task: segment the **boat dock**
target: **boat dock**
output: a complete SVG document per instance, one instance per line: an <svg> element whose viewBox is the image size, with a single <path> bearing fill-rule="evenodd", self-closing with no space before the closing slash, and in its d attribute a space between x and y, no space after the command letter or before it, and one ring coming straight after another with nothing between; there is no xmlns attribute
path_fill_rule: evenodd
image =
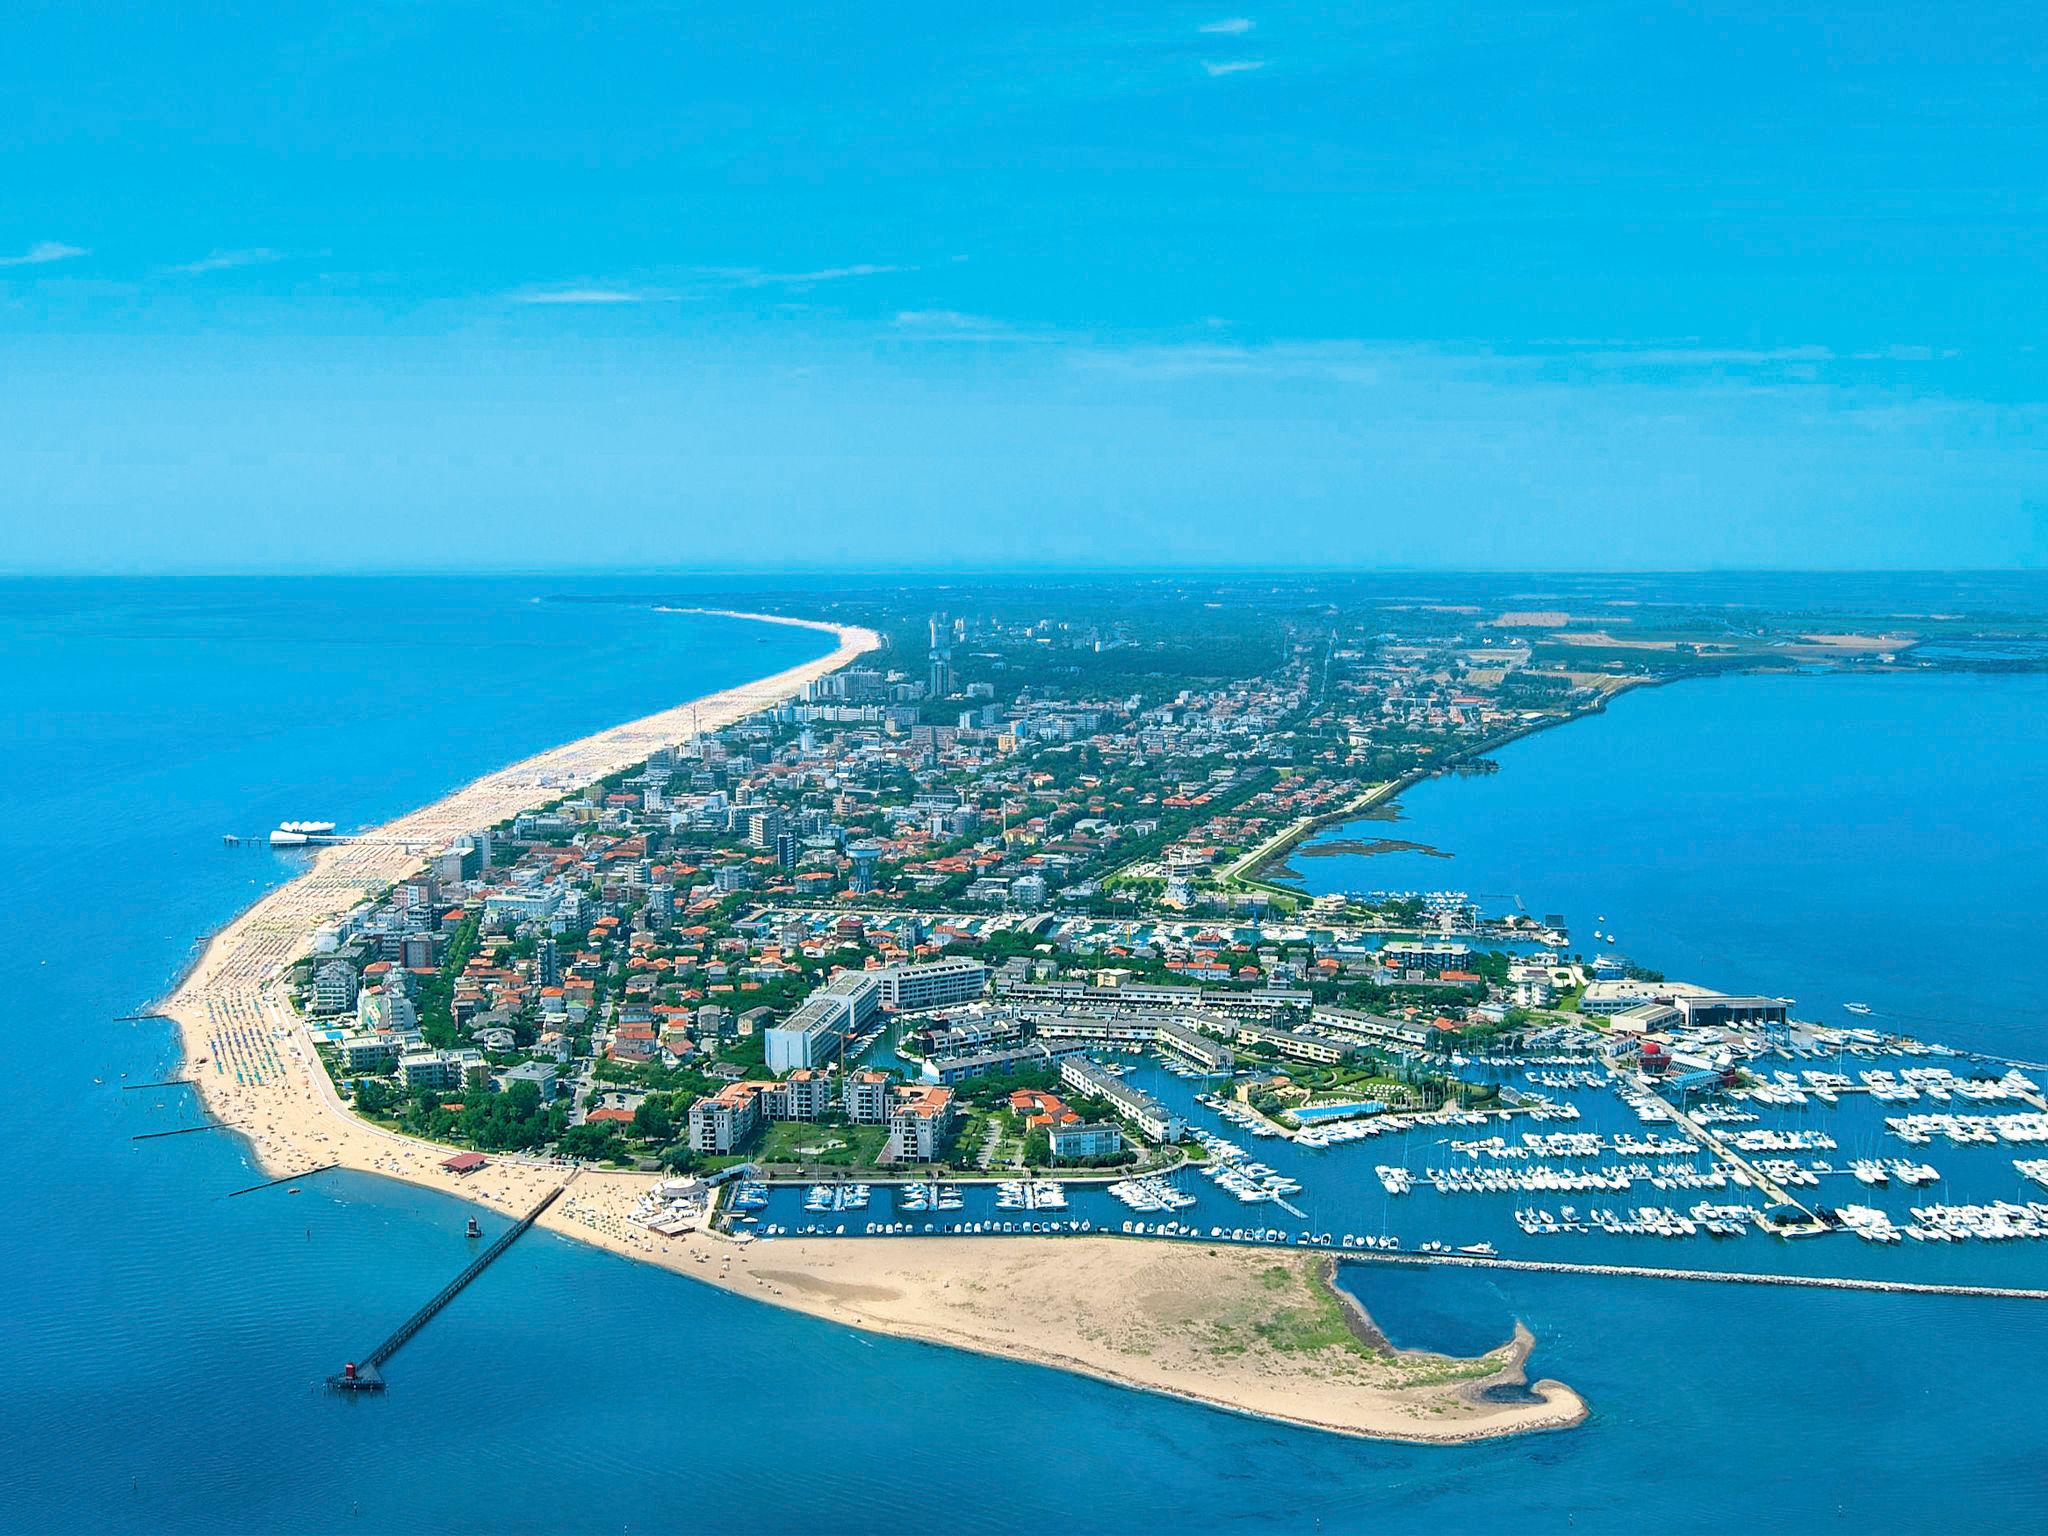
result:
<svg viewBox="0 0 2048 1536"><path fill-rule="evenodd" d="M2048 1289L1749 1272L1687 1269L1529 1260L1458 1253L1401 1253L1347 1250L1335 1256L1346 1262L1417 1266L1437 1264L1531 1272L1675 1280L1882 1293L2048 1301Z"/></svg>
<svg viewBox="0 0 2048 1536"><path fill-rule="evenodd" d="M1791 1236L1816 1234L1826 1228L1815 1213L1736 1149L1714 1128L1663 1096L1652 1094L1652 1098L1669 1110L1675 1122L1705 1145L1726 1164L1739 1169L1782 1208L1789 1207L1802 1213L1806 1219L1802 1224L1774 1223L1780 1235Z"/></svg>
<svg viewBox="0 0 2048 1536"><path fill-rule="evenodd" d="M567 1189L568 1181L543 1195L539 1203L511 1226L440 1291L405 1320L398 1328L359 1362L346 1363L341 1372L326 1378L329 1388L339 1391L382 1391L385 1386L380 1367L490 1265L515 1243Z"/></svg>

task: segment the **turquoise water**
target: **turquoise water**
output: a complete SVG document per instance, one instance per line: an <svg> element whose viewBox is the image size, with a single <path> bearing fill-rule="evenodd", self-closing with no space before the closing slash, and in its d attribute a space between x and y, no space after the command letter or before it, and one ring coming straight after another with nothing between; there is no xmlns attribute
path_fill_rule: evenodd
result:
<svg viewBox="0 0 2048 1536"><path fill-rule="evenodd" d="M0 587L0 818L17 931L0 956L13 1048L0 1151L13 1177L0 1270L0 1529L29 1531L609 1531L691 1528L824 1532L899 1529L905 1502L956 1530L1409 1530L1483 1518L1511 1530L2030 1529L2048 1522L2033 1363L2048 1349L2048 1307L1529 1276L1349 1272L1396 1341L1465 1349L1499 1341L1518 1316L1540 1335L1536 1366L1585 1390L1596 1417L1573 1434L1439 1451L1346 1441L1145 1397L1034 1368L856 1334L634 1266L545 1233L528 1238L404 1350L381 1399L335 1398L319 1379L429 1295L469 1254L459 1203L355 1174L224 1200L254 1176L238 1144L218 1134L132 1144L131 1134L191 1122L177 1091L120 1093L176 1064L162 1026L109 1022L163 989L200 935L292 868L266 851L227 852L218 838L297 814L357 824L396 813L522 752L816 655L824 640L801 632L546 599L575 583L16 583ZM1921 787L1918 814L1980 837L1920 837L1912 931L1988 933L2004 949L2001 986L1971 982L2024 1029L2019 929L1994 912L1947 929L1959 871L2023 895L2040 855L2039 824L2015 784L2038 766L2039 687L2017 678L1954 683L1981 746ZM1780 888L1810 883L1830 844L1791 825L1814 803L1849 805L1867 788L1833 750L1786 758L1779 774L1800 789L1754 802L1750 846L1791 862ZM1786 729L1814 711L1844 740L1906 706L1840 688L1782 710L1748 680L1720 685L1727 719L1757 703ZM1623 709L1685 700L1677 688L1505 753L1503 774L1441 787L1445 800L1514 783L1518 757L1600 735L1616 762L1649 753ZM1538 911L1629 880L1638 843L1572 840L1571 888L1545 893L1533 853L1517 884ZM1654 889L1599 905L1645 962L1690 969L1656 947ZM1783 984L1904 1007L1875 964ZM1657 824L1620 767L1598 781L1609 825ZM1844 952L1818 899L1780 951ZM1920 749L1932 712L1902 727Z"/></svg>
<svg viewBox="0 0 2048 1536"><path fill-rule="evenodd" d="M1424 844L1449 857L1418 853L1298 857L1293 863L1309 890L1462 888L1488 908L1564 914L1583 953L1617 950L1676 979L1795 997L1801 1016L1851 1023L1843 1002L1868 1003L1896 1027L1953 1045L2048 1057L2032 974L2048 881L2048 675L1730 676L1623 694L1602 715L1525 738L1499 751L1497 775L1424 781L1401 798L1398 819L1338 826L1317 841L1380 836Z"/></svg>

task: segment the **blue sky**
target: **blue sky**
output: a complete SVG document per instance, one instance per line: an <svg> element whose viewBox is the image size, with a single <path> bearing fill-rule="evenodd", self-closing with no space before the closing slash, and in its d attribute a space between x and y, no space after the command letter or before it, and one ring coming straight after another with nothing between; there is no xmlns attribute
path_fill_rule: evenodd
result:
<svg viewBox="0 0 2048 1536"><path fill-rule="evenodd" d="M2048 413L2041 274L2048 269L2048 23L2039 5L1796 4L929 6L526 5L17 6L0 64L0 567L15 569L1058 564L1574 567L2048 565Z"/></svg>

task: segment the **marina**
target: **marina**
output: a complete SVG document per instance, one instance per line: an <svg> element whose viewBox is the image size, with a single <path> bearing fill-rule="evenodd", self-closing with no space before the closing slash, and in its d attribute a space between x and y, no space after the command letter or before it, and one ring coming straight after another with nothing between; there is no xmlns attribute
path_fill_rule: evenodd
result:
<svg viewBox="0 0 2048 1536"><path fill-rule="evenodd" d="M1732 1239L1772 1239L1789 1274L1829 1267L1827 1278L1862 1284L1861 1270L1891 1265L1888 1254L1947 1246L1992 1255L2048 1235L2048 1206L1987 1191L1975 1197L1945 1192L1979 1188L1988 1171L2048 1188L2048 1159L1947 1170L1878 1148L1900 1128L1881 1113L1903 1089L2006 1103L2033 1089L2015 1070L1975 1075L1929 1063L1927 1052L1856 1039L1867 1066L1845 1088L1801 1078L1804 1088L1837 1088L1780 1104L1741 1092L1674 1105L1594 1066L1533 1066L1506 1055L1462 1068L1474 1081L1547 1077L1543 1119L1525 1105L1348 1116L1281 1136L1213 1079L1189 1079L1150 1055L1114 1058L1123 1078L1183 1114L1202 1158L1182 1170L1114 1178L959 1179L895 1185L894 1218L843 1219L863 1211L849 1185L741 1184L728 1206L757 1236L1123 1235L1348 1252L1438 1254L1480 1249L1504 1259L1564 1248L1610 1245L1652 1241L1712 1252ZM1975 1152L2027 1141L2040 1112L1929 1118L1908 1124ZM1362 1142L1399 1153L1368 1160L1348 1149Z"/></svg>
<svg viewBox="0 0 2048 1536"><path fill-rule="evenodd" d="M999 1209L1012 1210L1064 1210L1069 1203L1061 1182L1050 1179L1028 1180L1007 1180L999 1183L996 1202ZM951 1208L960 1209L959 1202Z"/></svg>
<svg viewBox="0 0 2048 1536"><path fill-rule="evenodd" d="M897 1208L907 1213L956 1211L964 1208L964 1197L958 1188L945 1184L914 1182L896 1187Z"/></svg>
<svg viewBox="0 0 2048 1536"><path fill-rule="evenodd" d="M856 1182L811 1185L805 1197L805 1210L816 1213L866 1210L869 1203L871 1192L869 1184Z"/></svg>

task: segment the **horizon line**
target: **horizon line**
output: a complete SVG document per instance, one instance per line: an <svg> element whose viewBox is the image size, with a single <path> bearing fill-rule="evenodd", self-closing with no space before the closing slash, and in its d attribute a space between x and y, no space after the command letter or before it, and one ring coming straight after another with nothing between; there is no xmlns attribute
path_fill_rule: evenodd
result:
<svg viewBox="0 0 2048 1536"><path fill-rule="evenodd" d="M535 566L382 565L328 566L277 564L139 569L94 566L0 567L0 580L192 580L417 578L423 580L694 578L810 578L961 579L1011 575L1121 578L1349 579L1370 576L1664 577L1669 576L2048 576L2048 564L1956 567L1899 565L1839 566L1718 564L1621 566L1521 565L1420 565L1396 563L1340 566L1209 564L1165 565L1114 561L1091 564L1045 563L856 566L808 563L771 566L571 565Z"/></svg>

